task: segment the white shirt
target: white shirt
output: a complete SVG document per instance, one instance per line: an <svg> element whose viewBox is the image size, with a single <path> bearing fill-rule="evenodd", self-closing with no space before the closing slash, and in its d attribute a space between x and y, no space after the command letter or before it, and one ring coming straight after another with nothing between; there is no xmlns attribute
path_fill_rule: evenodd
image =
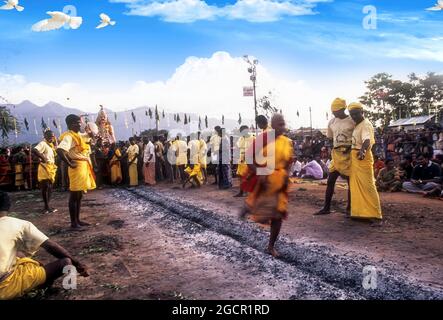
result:
<svg viewBox="0 0 443 320"><path fill-rule="evenodd" d="M191 164L199 164L200 148L200 141L198 140L190 140L190 141L188 144L188 148L190 151L190 159L189 159Z"/></svg>
<svg viewBox="0 0 443 320"><path fill-rule="evenodd" d="M49 238L40 231L30 222L11 217L6 216L0 218L0 277L12 271L13 267L15 266L17 255L17 251L21 251L32 256L37 251L44 242Z"/></svg>
<svg viewBox="0 0 443 320"><path fill-rule="evenodd" d="M35 149L46 157L48 163L50 163L54 164L55 162L55 155L54 151L46 140L42 140L35 148Z"/></svg>
<svg viewBox="0 0 443 320"><path fill-rule="evenodd" d="M355 126L354 120L349 116L343 119L335 117L331 119L328 125L328 130L327 137L333 140L333 147L350 146L352 143L352 136Z"/></svg>
<svg viewBox="0 0 443 320"><path fill-rule="evenodd" d="M293 162L290 169L291 177L295 172L299 173L302 169L302 165L301 162L297 160L298 161Z"/></svg>
<svg viewBox="0 0 443 320"><path fill-rule="evenodd" d="M139 146L136 144L132 145L130 145L127 150L128 157L128 161L130 162L133 160L132 164L137 164L138 162L138 157L139 151L140 153Z"/></svg>
<svg viewBox="0 0 443 320"><path fill-rule="evenodd" d="M68 156L73 160L90 160L89 155L83 154L76 151L75 148L77 145L75 141L73 139L71 135L67 134L63 139L58 146L58 149L61 149L67 152L68 152ZM87 133L79 133L79 134L81 138L85 143L89 143L91 139Z"/></svg>
<svg viewBox="0 0 443 320"><path fill-rule="evenodd" d="M148 163L155 163L155 149L154 145L150 140L149 143L145 146L144 151L144 157L143 161L145 164ZM150 156L152 156L150 161L149 158Z"/></svg>
<svg viewBox="0 0 443 320"><path fill-rule="evenodd" d="M321 166L314 160L312 160L312 161L308 163L302 168L306 170L305 176L312 176L316 179L323 179L323 170Z"/></svg>

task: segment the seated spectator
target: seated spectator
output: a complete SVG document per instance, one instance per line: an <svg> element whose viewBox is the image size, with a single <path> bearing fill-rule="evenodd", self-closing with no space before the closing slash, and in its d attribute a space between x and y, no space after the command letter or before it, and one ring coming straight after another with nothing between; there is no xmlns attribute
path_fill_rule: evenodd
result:
<svg viewBox="0 0 443 320"><path fill-rule="evenodd" d="M421 154L417 156L418 165L414 169L412 175L411 180L403 183L403 189L408 192L413 193L422 193L434 189L438 186L440 182L441 170L440 166L430 161L428 154Z"/></svg>
<svg viewBox="0 0 443 320"><path fill-rule="evenodd" d="M319 157L321 156L316 156L315 161L322 167L323 173L323 179L327 179L329 175L329 169L325 162Z"/></svg>
<svg viewBox="0 0 443 320"><path fill-rule="evenodd" d="M378 191L396 192L401 190L402 186L401 178L399 173L397 169L394 165L394 160L388 158L385 162L385 168L381 169L377 177L376 183Z"/></svg>
<svg viewBox="0 0 443 320"><path fill-rule="evenodd" d="M418 153L428 156L428 159L432 159L434 152L434 150L431 144L429 143L427 138L425 137L421 137L416 149Z"/></svg>
<svg viewBox="0 0 443 320"><path fill-rule="evenodd" d="M302 163L298 160L297 156L294 156L294 160L290 168L290 177L297 177L301 171L302 169Z"/></svg>
<svg viewBox="0 0 443 320"><path fill-rule="evenodd" d="M62 247L56 243L50 240L30 222L7 216L11 206L10 198L7 193L0 192L0 300L7 300L17 298L36 288L50 286L55 280L63 275L64 267L72 264L82 276L89 276L87 269L84 265L75 259ZM41 247L59 260L43 265L29 257L23 257L22 253L31 256Z"/></svg>
<svg viewBox="0 0 443 320"><path fill-rule="evenodd" d="M439 134L439 139L436 143L436 147L434 151L434 155L435 157L439 155L443 155L443 132Z"/></svg>
<svg viewBox="0 0 443 320"><path fill-rule="evenodd" d="M321 166L317 161L312 159L312 155L311 157L308 157L309 161L302 169L300 175L301 173L301 178L307 179L322 180L324 175L324 174L323 170Z"/></svg>
<svg viewBox="0 0 443 320"><path fill-rule="evenodd" d="M400 169L403 173L403 180L408 181L411 179L414 167L412 161L412 156L410 155L406 155L405 157L404 155L404 159L400 164Z"/></svg>
<svg viewBox="0 0 443 320"><path fill-rule="evenodd" d="M385 167L385 163L378 157L380 156L374 155L374 176L377 177L381 169Z"/></svg>
<svg viewBox="0 0 443 320"><path fill-rule="evenodd" d="M427 192L425 192L422 194L426 197L437 197L441 200L443 200L443 178L442 176L441 183L433 189Z"/></svg>

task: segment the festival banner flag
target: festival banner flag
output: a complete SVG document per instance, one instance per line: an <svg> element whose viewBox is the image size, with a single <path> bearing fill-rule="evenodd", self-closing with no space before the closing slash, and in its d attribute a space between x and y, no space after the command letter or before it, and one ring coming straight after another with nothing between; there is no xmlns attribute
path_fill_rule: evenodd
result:
<svg viewBox="0 0 443 320"><path fill-rule="evenodd" d="M34 117L33 121L35 130L35 133L38 137L38 132L36 124L36 120Z"/></svg>
<svg viewBox="0 0 443 320"><path fill-rule="evenodd" d="M124 121L126 129L129 129L128 121L127 116L125 111L124 116Z"/></svg>
<svg viewBox="0 0 443 320"><path fill-rule="evenodd" d="M24 122L25 126L27 131L29 131L29 124L26 118L25 117Z"/></svg>
<svg viewBox="0 0 443 320"><path fill-rule="evenodd" d="M62 126L60 118L58 118L58 126L59 134L61 137L62 131Z"/></svg>
<svg viewBox="0 0 443 320"><path fill-rule="evenodd" d="M46 130L48 126L47 125L44 120L42 116L41 121L41 126L44 132Z"/></svg>

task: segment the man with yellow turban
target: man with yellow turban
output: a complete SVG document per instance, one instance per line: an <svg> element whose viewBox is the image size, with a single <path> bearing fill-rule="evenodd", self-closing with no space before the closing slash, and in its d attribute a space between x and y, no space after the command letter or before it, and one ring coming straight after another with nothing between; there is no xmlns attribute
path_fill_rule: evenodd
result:
<svg viewBox="0 0 443 320"><path fill-rule="evenodd" d="M351 167L350 178L351 202L351 218L376 219L382 219L382 215L379 197L376 186L373 167L374 159L371 149L375 142L374 128L370 121L364 117L362 104L358 103L351 103L348 108L351 116L356 124L352 137Z"/></svg>
<svg viewBox="0 0 443 320"><path fill-rule="evenodd" d="M33 153L37 155L41 160L41 161L38 167L38 179L39 185L41 190L45 208L44 214L55 212L58 210L50 208L49 204L53 186L55 179L57 170L57 166L55 164L55 157L56 153L54 145L55 137L54 133L50 130L46 130L44 134L44 140L39 143L33 150Z"/></svg>
<svg viewBox="0 0 443 320"><path fill-rule="evenodd" d="M345 111L347 107L345 99L337 98L332 102L331 108L334 118L329 121L327 137L332 140L333 146L331 153L332 160L329 169L329 173L325 198L325 203L323 208L314 215L325 215L330 213L330 208L336 182L340 175L349 181L350 168L351 162L351 155L352 135L355 125L355 124L351 117L346 114ZM349 213L350 207L350 196L348 193L348 200L347 213Z"/></svg>
<svg viewBox="0 0 443 320"><path fill-rule="evenodd" d="M80 212L83 193L96 188L95 178L90 157L90 147L87 143L90 138L88 133L80 133L81 123L81 117L71 114L66 117L66 123L69 130L60 136L61 141L57 149L57 153L61 160L67 163L68 167L68 172L70 184L69 188L70 192L69 205L69 209L71 221L71 228L78 229L89 224L80 220Z"/></svg>

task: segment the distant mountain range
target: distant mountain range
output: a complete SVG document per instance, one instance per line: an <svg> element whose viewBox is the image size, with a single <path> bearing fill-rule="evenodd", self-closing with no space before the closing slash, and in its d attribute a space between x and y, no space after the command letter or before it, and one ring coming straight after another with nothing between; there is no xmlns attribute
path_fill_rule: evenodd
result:
<svg viewBox="0 0 443 320"><path fill-rule="evenodd" d="M39 106L25 99L22 103L15 105L6 105L17 119L20 130L16 138L14 131L10 133L8 139L8 143L21 143L26 142L35 143L41 140L43 136L42 123L42 119L58 135L66 130L65 117L70 114L85 115L86 113L75 108L70 108L54 102L49 102L43 106ZM155 118L154 109L152 106L153 119L146 115L148 108L147 106L120 112L115 112L105 109L114 128L117 140L127 140L129 137L149 129L155 129ZM174 122L174 113L165 113L165 118L162 117L162 111L160 108L160 112L159 130L180 131L184 134L198 131L198 114L186 114L192 119L189 125L183 125L184 113L180 113L181 123ZM202 131L211 131L217 124L229 131L240 127L238 120L226 119L223 127L220 119L212 118L208 118L208 128L205 127L204 115L200 115L202 123L201 125ZM95 122L99 108L97 108L97 112L86 114L88 119ZM250 125L254 122L249 119L243 119L242 124ZM30 129L28 131L24 123L26 118ZM133 121L132 113L134 114L136 122ZM54 121L57 126L55 128Z"/></svg>

